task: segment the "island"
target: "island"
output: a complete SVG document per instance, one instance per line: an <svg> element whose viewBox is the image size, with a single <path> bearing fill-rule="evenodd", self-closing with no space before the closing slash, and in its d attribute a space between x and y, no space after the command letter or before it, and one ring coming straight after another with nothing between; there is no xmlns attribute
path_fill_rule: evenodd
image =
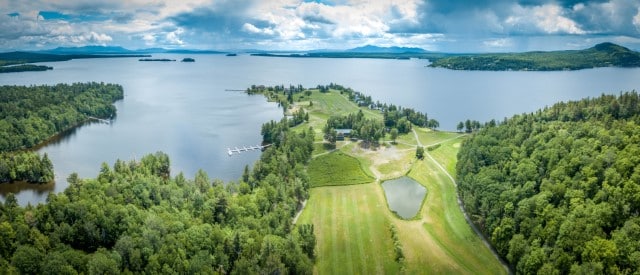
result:
<svg viewBox="0 0 640 275"><path fill-rule="evenodd" d="M183 57L182 62L195 62L195 59L191 58L184 58Z"/></svg>
<svg viewBox="0 0 640 275"><path fill-rule="evenodd" d="M146 62L173 62L177 60L173 59L161 58L156 59L150 58L142 58L144 59L139 59L139 61Z"/></svg>
<svg viewBox="0 0 640 275"><path fill-rule="evenodd" d="M226 56L233 57L233 56L237 56L237 54L235 53L230 53L226 54Z"/></svg>
<svg viewBox="0 0 640 275"><path fill-rule="evenodd" d="M618 45L609 42L599 44L587 49L581 50L554 51L544 52L540 51L519 53L506 53L474 54L451 56L434 60L428 67L437 67L458 70L469 70L502 71L510 70L519 71L543 71L576 70L603 67L640 67L640 53Z"/></svg>
<svg viewBox="0 0 640 275"><path fill-rule="evenodd" d="M18 72L33 71L42 71L51 70L54 68L50 66L39 65L29 64L19 64L21 65L4 66L0 66L0 73Z"/></svg>

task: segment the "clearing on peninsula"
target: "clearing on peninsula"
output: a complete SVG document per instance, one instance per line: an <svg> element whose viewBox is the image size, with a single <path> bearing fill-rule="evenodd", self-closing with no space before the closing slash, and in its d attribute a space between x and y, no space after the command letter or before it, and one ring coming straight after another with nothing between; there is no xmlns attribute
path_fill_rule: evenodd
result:
<svg viewBox="0 0 640 275"><path fill-rule="evenodd" d="M390 133L385 133L377 144L363 142L362 135L331 142L327 140L326 129L327 123L339 117L361 117L361 121L382 122L389 114L362 102L367 97L339 85L312 89L294 88L295 93L283 88L255 86L249 89L248 93L262 93L270 100L280 103L286 114L297 125L292 130L304 132L311 126L315 134L313 157L308 166L311 183L310 197L295 224L313 224L317 240L314 272L320 274L372 274L404 272L410 274L454 273L461 274L497 274L506 273L506 269L466 221L457 201L455 184L450 176L455 172L456 155L461 143L468 136L461 133L436 131L426 127L411 126L392 140ZM402 219L389 209L381 181L406 176L415 180L428 190L416 217L409 220ZM426 151L423 159L416 159L416 147L434 148ZM304 122L298 123L296 118L300 118Z"/></svg>

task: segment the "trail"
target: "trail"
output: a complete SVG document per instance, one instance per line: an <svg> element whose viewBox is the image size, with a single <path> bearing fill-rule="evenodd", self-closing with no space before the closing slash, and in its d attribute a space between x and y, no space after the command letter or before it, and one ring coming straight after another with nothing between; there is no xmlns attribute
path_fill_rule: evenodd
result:
<svg viewBox="0 0 640 275"><path fill-rule="evenodd" d="M500 262L506 270L508 274L512 274L511 270L503 259L499 256L495 250L490 244L482 233L469 218L464 208L458 192L457 191L457 183L450 173L425 149L425 154L451 181L456 188L456 195L458 204L461 210L466 221L471 227L476 234L482 241L484 244ZM430 145L428 146L432 146L464 136L463 134L459 136L442 141ZM416 132L412 129L417 142L419 146L422 146L420 141Z"/></svg>
<svg viewBox="0 0 640 275"><path fill-rule="evenodd" d="M298 219L305 208L307 201L308 200L304 200L301 207L297 212L292 221L292 224L296 224Z"/></svg>

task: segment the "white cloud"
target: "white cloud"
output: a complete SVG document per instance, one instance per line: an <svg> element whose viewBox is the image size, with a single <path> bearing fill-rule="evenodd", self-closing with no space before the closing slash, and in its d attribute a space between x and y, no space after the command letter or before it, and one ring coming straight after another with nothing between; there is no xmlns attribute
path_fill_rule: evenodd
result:
<svg viewBox="0 0 640 275"><path fill-rule="evenodd" d="M179 36L185 31L181 28L179 28L174 31L170 32L167 33L165 37L166 37L166 41L170 44L179 45L183 45L184 43L184 41L180 39L180 37Z"/></svg>
<svg viewBox="0 0 640 275"><path fill-rule="evenodd" d="M526 33L537 30L547 34L584 34L587 32L580 28L576 22L564 16L562 7L561 7L556 4L546 4L539 6L525 7L517 5L514 8L511 16L510 16L504 21L513 31Z"/></svg>
<svg viewBox="0 0 640 275"><path fill-rule="evenodd" d="M634 26L635 26L637 31L640 32L640 8L638 8L638 13L634 16L632 21Z"/></svg>

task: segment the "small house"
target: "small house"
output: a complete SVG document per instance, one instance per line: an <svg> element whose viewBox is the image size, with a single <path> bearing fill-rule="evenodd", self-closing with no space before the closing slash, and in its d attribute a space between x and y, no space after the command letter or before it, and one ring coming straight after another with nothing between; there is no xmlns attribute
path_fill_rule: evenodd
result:
<svg viewBox="0 0 640 275"><path fill-rule="evenodd" d="M336 129L337 136L336 140L342 141L346 138L350 137L352 129Z"/></svg>

